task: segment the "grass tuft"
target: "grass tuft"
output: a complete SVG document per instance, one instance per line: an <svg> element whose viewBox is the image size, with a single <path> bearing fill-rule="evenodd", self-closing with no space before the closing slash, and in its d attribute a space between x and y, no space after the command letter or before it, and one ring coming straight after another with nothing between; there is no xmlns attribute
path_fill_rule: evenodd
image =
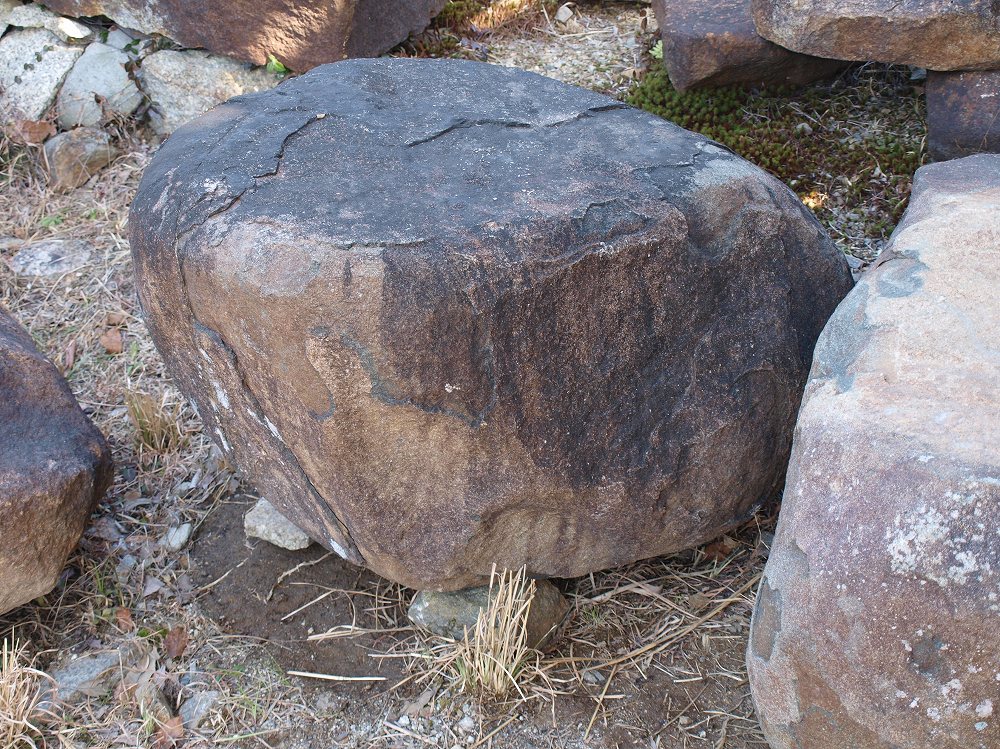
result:
<svg viewBox="0 0 1000 749"><path fill-rule="evenodd" d="M183 436L179 426L181 419L180 408L169 403L165 394L158 398L146 393L129 390L125 393L125 403L129 417L136 431L137 442L140 449L156 454L171 452L182 444Z"/></svg>
<svg viewBox="0 0 1000 749"><path fill-rule="evenodd" d="M48 675L26 664L26 649L24 645L4 639L0 653L0 745L7 749L37 749L36 739L40 739L41 733L37 723L45 714L42 704L45 681L50 680Z"/></svg>

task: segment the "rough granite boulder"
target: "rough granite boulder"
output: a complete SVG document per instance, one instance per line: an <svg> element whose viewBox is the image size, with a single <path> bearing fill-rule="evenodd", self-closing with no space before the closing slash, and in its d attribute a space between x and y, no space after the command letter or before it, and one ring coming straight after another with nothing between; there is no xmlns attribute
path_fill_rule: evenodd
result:
<svg viewBox="0 0 1000 749"><path fill-rule="evenodd" d="M83 531L90 513L111 482L112 466L109 448L101 434L85 416L57 369L35 349L30 336L0 307L0 491L0 614L51 591Z"/></svg>
<svg viewBox="0 0 1000 749"><path fill-rule="evenodd" d="M873 61L913 65L938 71L1000 69L1000 7L997 0L752 0L753 17L758 31L762 36L790 50L821 57L857 61Z"/></svg>
<svg viewBox="0 0 1000 749"><path fill-rule="evenodd" d="M1000 156L984 155L922 167L917 173L911 205L880 259L839 307L817 344L812 374L803 400L776 538L766 566L753 619L748 660L751 689L771 749L996 749L1000 744L1000 655L996 635L1000 616L1000 300Z"/></svg>
<svg viewBox="0 0 1000 749"><path fill-rule="evenodd" d="M522 71L473 62L384 59L334 63L255 95L238 97L175 132L148 166L131 210L130 235L142 305L153 337L181 388L196 401L208 430L281 512L323 545L392 579L417 588L460 588L488 580L492 563L540 576L571 576L698 544L745 518L780 487L794 420L816 336L851 284L847 263L794 194L770 176L707 139L609 98Z"/></svg>
<svg viewBox="0 0 1000 749"><path fill-rule="evenodd" d="M14 29L0 38L0 129L18 120L40 120L55 100L59 88L76 61L83 54L84 48L66 44L46 29Z"/></svg>
<svg viewBox="0 0 1000 749"><path fill-rule="evenodd" d="M719 0L710 4L700 0L653 0L653 7L658 20L663 46L663 59L673 86L682 91L698 87L747 84L799 85L833 74L846 63L794 53L764 39L757 32L750 14L750 0Z"/></svg>
<svg viewBox="0 0 1000 749"><path fill-rule="evenodd" d="M945 160L978 153L1000 153L1000 70L996 71L940 73L932 71L928 72L926 91L929 153L935 160Z"/></svg>
<svg viewBox="0 0 1000 749"><path fill-rule="evenodd" d="M347 57L366 57L380 55L426 27L431 19L444 7L446 0L339 0L335 2L315 2L311 0L233 0L193 3L188 0L45 0L45 4L57 12L73 17L105 15L126 28L149 34L162 34L186 47L199 48L259 65L265 64L272 53L290 69L299 72Z"/></svg>

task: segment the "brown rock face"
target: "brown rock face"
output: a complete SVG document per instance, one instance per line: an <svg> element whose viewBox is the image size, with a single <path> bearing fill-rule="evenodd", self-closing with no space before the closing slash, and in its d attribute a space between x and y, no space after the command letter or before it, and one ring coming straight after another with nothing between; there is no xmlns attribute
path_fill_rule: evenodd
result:
<svg viewBox="0 0 1000 749"><path fill-rule="evenodd" d="M111 454L102 435L85 416L56 368L36 350L29 335L0 307L0 614L51 591L82 532L90 513L112 480Z"/></svg>
<svg viewBox="0 0 1000 749"><path fill-rule="evenodd" d="M909 64L936 70L979 70L1000 68L1000 6L996 0L752 0L752 11L757 30L764 37L790 50L833 59Z"/></svg>
<svg viewBox="0 0 1000 749"><path fill-rule="evenodd" d="M748 657L750 681L759 716L772 749L994 749L1000 745L1000 654L995 635L1000 617L1000 360L1000 156L984 155L923 167L917 172L911 206L881 258L840 305L819 340L800 414L777 534L758 595Z"/></svg>
<svg viewBox="0 0 1000 749"><path fill-rule="evenodd" d="M1000 152L1000 71L946 73L928 72L927 88L928 145L932 157L937 160L950 159L977 153Z"/></svg>
<svg viewBox="0 0 1000 749"><path fill-rule="evenodd" d="M708 140L608 98L521 71L470 62L384 59L328 65L267 92L234 99L174 133L150 164L131 209L130 232L142 304L155 341L183 390L195 399L207 426L282 513L322 544L390 578L418 588L459 588L484 581L493 563L543 576L575 575L699 543L737 522L778 487L785 467L795 414L816 335L850 283L846 262L794 195L771 177Z"/></svg>
<svg viewBox="0 0 1000 749"><path fill-rule="evenodd" d="M59 13L71 16L105 15L125 27L147 33L161 34L187 47L202 48L258 65L268 62L268 54L273 54L290 69L298 72L347 57L364 57L380 55L406 39L410 34L423 30L445 4L446 0L332 0L321 2L305 0L227 0L223 2L174 0L45 0L45 5Z"/></svg>
<svg viewBox="0 0 1000 749"><path fill-rule="evenodd" d="M794 53L764 39L757 32L750 14L750 0L722 0L708 4L701 0L654 0L653 5L659 24L664 53L663 59L673 85L680 91L698 87L746 83L751 84L799 85L833 74L844 66L843 62Z"/></svg>

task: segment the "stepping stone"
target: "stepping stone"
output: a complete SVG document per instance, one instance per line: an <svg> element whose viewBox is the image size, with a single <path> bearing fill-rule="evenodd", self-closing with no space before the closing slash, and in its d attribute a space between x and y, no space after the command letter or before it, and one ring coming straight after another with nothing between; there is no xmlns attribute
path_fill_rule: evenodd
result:
<svg viewBox="0 0 1000 749"><path fill-rule="evenodd" d="M519 70L473 62L383 59L339 62L287 81L272 91L237 98L174 132L148 166L130 213L130 235L142 305L154 339L182 390L196 401L208 432L287 517L320 544L409 587L440 590L470 587L488 580L493 563L539 576L572 576L703 543L730 527L774 496L783 479L798 403L818 331L852 284L847 262L798 198L776 179L701 136L606 97Z"/></svg>
<svg viewBox="0 0 1000 749"><path fill-rule="evenodd" d="M1000 654L995 635L1000 614L1000 399L1000 155L980 155L923 167L917 171L910 206L879 259L837 309L820 338L800 414L776 536L764 572L753 617L748 662L751 690L770 747L851 747L857 749L989 749L1000 745Z"/></svg>

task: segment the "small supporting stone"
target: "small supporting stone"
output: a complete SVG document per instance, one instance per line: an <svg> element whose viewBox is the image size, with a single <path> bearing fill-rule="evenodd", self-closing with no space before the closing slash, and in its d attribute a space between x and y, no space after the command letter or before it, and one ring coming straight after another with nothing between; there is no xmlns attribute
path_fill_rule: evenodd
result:
<svg viewBox="0 0 1000 749"><path fill-rule="evenodd" d="M307 548L312 542L308 535L285 517L267 499L260 499L244 518L244 529L248 537L261 539L271 544L287 550L299 550Z"/></svg>
<svg viewBox="0 0 1000 749"><path fill-rule="evenodd" d="M487 607L490 601L490 586L481 586L450 592L420 591L411 604L408 614L413 623L435 634L461 640L467 630L471 638L474 632L479 612ZM553 644L570 610L570 604L555 585L546 580L537 580L535 594L530 607L527 622L527 645L543 651Z"/></svg>

